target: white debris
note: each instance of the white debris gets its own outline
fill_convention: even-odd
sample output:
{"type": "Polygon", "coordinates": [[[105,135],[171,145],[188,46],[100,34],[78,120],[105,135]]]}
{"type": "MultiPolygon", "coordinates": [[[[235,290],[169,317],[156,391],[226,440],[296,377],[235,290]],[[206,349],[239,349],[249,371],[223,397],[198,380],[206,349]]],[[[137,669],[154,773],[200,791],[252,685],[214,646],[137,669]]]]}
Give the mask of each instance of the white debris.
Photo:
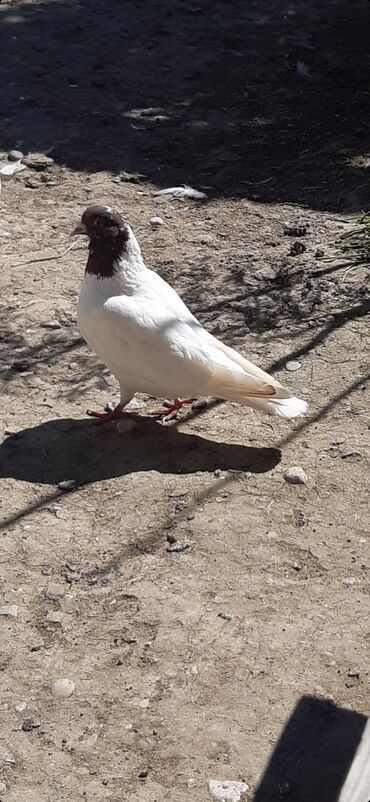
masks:
{"type": "Polygon", "coordinates": [[[157,191],[153,195],[171,195],[175,197],[181,197],[197,199],[203,199],[207,197],[206,193],[197,190],[187,185],[183,185],[178,187],[173,187],[157,191]]]}
{"type": "Polygon", "coordinates": [[[8,154],[8,160],[12,162],[16,162],[22,160],[24,157],[24,153],[18,150],[11,150],[8,154]]]}
{"type": "Polygon", "coordinates": [[[150,701],[148,698],[145,698],[138,702],[138,705],[137,705],[140,710],[145,710],[149,707],[150,701]]]}
{"type": "Polygon", "coordinates": [[[5,181],[9,180],[17,173],[27,168],[22,164],[20,160],[19,161],[6,164],[0,167],[0,174],[1,178],[5,181]]]}
{"type": "Polygon", "coordinates": [[[293,361],[288,361],[285,366],[287,371],[293,372],[298,370],[301,368],[301,364],[299,361],[295,361],[291,360],[293,361]]]}
{"type": "Polygon", "coordinates": [[[150,223],[153,227],[155,227],[163,225],[164,223],[163,219],[160,217],[155,216],[151,218],[150,223]]]}
{"type": "Polygon", "coordinates": [[[4,606],[0,607],[0,616],[4,617],[13,618],[17,618],[19,606],[18,608],[18,605],[6,605],[8,606],[4,606]]]}
{"type": "Polygon", "coordinates": [[[17,713],[21,713],[25,711],[27,707],[27,703],[25,702],[21,702],[15,705],[15,710],[17,713]]]}
{"type": "Polygon", "coordinates": [[[75,689],[75,685],[73,681],[67,678],[63,678],[53,682],[51,688],[51,692],[53,696],[60,698],[67,698],[72,695],[75,689]]]}
{"type": "Polygon", "coordinates": [[[285,471],[284,476],[285,481],[291,484],[306,484],[308,480],[308,477],[302,467],[298,466],[292,466],[285,471]]]}
{"type": "Polygon", "coordinates": [[[227,781],[209,780],[208,785],[208,789],[212,797],[219,802],[239,802],[243,794],[249,789],[245,782],[235,781],[227,781]]]}

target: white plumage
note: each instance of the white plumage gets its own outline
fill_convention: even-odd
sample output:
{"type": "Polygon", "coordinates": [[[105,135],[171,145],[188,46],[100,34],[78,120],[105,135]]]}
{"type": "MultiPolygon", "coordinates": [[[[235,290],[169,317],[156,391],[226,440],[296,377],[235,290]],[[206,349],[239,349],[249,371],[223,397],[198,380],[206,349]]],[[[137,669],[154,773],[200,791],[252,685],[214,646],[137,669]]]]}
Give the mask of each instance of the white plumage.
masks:
{"type": "MultiPolygon", "coordinates": [[[[295,397],[276,380],[206,331],[183,302],[174,289],[157,274],[145,266],[137,240],[129,226],[124,223],[124,248],[112,264],[111,276],[87,267],[78,304],[78,322],[81,333],[91,348],[109,368],[119,382],[122,405],[126,405],[137,391],[161,398],[210,396],[232,401],[272,414],[287,418],[304,414],[307,408],[306,402],[295,397]]],[[[95,255],[95,246],[103,247],[103,238],[93,239],[90,226],[82,223],[78,230],[91,236],[89,261],[95,255]]],[[[89,207],[95,209],[104,209],[105,218],[109,217],[110,207],[89,207]]],[[[111,228],[111,242],[116,235],[111,228]]]]}

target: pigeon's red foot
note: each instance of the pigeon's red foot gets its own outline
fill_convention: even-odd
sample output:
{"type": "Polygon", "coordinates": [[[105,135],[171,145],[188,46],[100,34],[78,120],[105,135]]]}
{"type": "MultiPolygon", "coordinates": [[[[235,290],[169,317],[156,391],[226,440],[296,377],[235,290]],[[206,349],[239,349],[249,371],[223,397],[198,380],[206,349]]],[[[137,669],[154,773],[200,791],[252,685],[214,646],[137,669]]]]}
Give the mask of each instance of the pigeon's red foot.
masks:
{"type": "Polygon", "coordinates": [[[110,421],[119,419],[125,415],[124,409],[122,404],[119,404],[112,410],[107,407],[105,412],[97,411],[87,410],[87,415],[92,417],[97,418],[103,423],[110,422],[110,421]]]}
{"type": "Polygon", "coordinates": [[[173,402],[164,401],[164,407],[157,410],[150,411],[149,414],[162,419],[162,421],[167,422],[176,418],[179,410],[186,404],[191,404],[194,400],[194,398],[187,399],[183,399],[175,398],[173,402]]]}

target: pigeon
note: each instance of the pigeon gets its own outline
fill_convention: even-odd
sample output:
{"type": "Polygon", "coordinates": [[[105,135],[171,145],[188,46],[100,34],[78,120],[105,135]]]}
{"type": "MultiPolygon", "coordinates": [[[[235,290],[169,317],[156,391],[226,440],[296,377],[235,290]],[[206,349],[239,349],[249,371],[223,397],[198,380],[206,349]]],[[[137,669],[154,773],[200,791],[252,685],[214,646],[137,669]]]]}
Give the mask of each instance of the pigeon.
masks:
{"type": "Polygon", "coordinates": [[[146,267],[136,237],[128,224],[119,213],[109,206],[93,205],[86,209],[80,222],[72,233],[89,237],[89,253],[83,282],[78,302],[77,317],[81,334],[89,346],[106,365],[118,381],[120,389],[120,402],[112,411],[88,411],[90,415],[104,422],[120,418],[125,413],[124,409],[136,393],[144,393],[154,397],[175,399],[152,413],[167,422],[174,418],[182,407],[200,397],[215,397],[285,418],[292,418],[305,414],[308,403],[295,397],[274,378],[208,332],[191,312],[174,289],[155,272],[146,267]]]}

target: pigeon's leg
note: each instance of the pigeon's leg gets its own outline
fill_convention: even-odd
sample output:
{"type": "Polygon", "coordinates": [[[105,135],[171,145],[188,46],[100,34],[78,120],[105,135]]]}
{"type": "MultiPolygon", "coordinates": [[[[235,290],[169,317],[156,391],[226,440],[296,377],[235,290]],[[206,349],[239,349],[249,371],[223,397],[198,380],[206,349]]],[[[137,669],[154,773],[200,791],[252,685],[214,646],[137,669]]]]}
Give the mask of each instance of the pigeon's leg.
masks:
{"type": "Polygon", "coordinates": [[[92,417],[97,418],[103,423],[118,419],[125,415],[124,406],[121,402],[112,410],[108,410],[104,412],[89,410],[87,410],[87,414],[92,417]]]}
{"type": "Polygon", "coordinates": [[[178,411],[186,404],[190,404],[196,399],[192,398],[186,399],[175,398],[173,402],[164,402],[164,407],[157,410],[152,410],[149,414],[156,417],[161,418],[165,423],[177,417],[178,411]]]}

